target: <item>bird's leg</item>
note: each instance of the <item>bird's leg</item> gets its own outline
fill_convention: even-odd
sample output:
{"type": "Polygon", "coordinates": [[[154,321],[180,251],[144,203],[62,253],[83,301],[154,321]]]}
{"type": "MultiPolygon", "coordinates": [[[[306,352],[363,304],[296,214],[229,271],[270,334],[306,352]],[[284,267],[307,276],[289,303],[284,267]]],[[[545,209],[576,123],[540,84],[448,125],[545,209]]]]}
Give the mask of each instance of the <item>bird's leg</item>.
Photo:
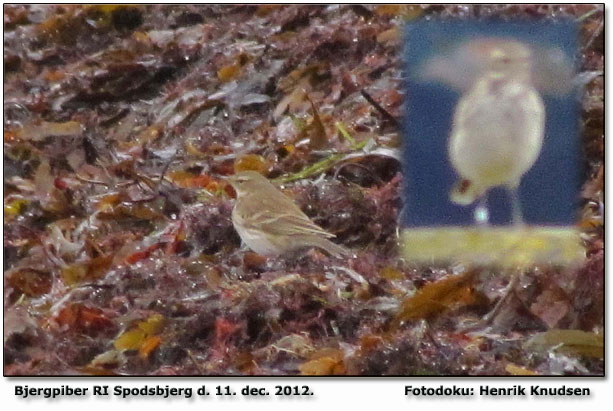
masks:
{"type": "Polygon", "coordinates": [[[523,226],[524,224],[519,193],[519,186],[510,186],[509,189],[512,205],[512,222],[513,226],[523,226]]]}
{"type": "Polygon", "coordinates": [[[489,212],[487,204],[487,191],[478,198],[476,206],[474,210],[474,217],[476,224],[480,227],[484,227],[488,226],[489,222],[489,212]]]}

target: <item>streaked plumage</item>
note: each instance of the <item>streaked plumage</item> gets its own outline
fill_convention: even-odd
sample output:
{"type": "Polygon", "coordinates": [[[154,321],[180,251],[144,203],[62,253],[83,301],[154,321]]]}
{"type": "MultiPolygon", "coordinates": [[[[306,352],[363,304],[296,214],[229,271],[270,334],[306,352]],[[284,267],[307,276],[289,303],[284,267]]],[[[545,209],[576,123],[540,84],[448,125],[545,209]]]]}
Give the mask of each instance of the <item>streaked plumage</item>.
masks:
{"type": "Polygon", "coordinates": [[[327,240],[335,236],[313,223],[290,198],[285,195],[260,174],[252,171],[244,171],[233,176],[228,179],[237,192],[237,199],[232,214],[233,225],[244,243],[251,249],[259,254],[270,256],[276,256],[302,248],[311,247],[318,247],[333,255],[347,255],[348,251],[344,248],[327,240]]]}

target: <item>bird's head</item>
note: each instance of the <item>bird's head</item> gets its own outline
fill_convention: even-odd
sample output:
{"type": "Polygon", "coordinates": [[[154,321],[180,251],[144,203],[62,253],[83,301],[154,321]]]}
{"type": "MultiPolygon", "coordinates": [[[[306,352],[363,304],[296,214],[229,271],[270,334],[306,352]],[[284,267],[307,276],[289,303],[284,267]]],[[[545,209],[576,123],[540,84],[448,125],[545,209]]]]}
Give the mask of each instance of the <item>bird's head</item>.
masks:
{"type": "Polygon", "coordinates": [[[466,91],[473,85],[475,81],[485,75],[503,78],[519,78],[524,80],[533,78],[534,65],[540,61],[541,55],[534,53],[535,47],[512,38],[502,37],[479,37],[465,40],[455,45],[446,51],[442,51],[430,57],[418,68],[417,73],[422,81],[434,81],[445,84],[457,90],[466,91]]]}
{"type": "Polygon", "coordinates": [[[473,40],[467,45],[468,51],[475,61],[480,69],[493,75],[504,76],[529,75],[531,70],[532,54],[530,47],[518,41],[509,39],[499,38],[488,38],[473,40]]]}
{"type": "Polygon", "coordinates": [[[266,178],[260,174],[254,171],[242,171],[227,178],[227,180],[232,186],[236,191],[238,196],[240,196],[247,193],[260,191],[263,188],[267,188],[270,184],[266,178]]]}

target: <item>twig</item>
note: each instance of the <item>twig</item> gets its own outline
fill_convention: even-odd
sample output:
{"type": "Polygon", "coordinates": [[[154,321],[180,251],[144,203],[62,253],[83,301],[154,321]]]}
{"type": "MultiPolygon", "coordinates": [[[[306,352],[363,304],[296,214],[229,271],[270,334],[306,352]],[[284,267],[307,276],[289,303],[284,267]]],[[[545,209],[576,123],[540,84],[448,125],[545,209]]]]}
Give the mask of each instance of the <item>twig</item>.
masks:
{"type": "Polygon", "coordinates": [[[576,19],[576,22],[581,22],[585,20],[594,14],[600,11],[600,9],[598,8],[594,8],[576,19]]]}
{"type": "Polygon", "coordinates": [[[401,126],[400,125],[398,120],[386,110],[378,103],[363,89],[360,90],[360,91],[362,95],[375,109],[381,113],[383,117],[391,122],[397,127],[401,126]]]}
{"type": "Polygon", "coordinates": [[[105,254],[98,245],[94,241],[89,238],[86,237],[85,240],[87,244],[88,244],[101,256],[105,255],[105,254]]]}
{"type": "Polygon", "coordinates": [[[343,137],[350,143],[352,147],[356,147],[356,142],[355,140],[346,129],[343,124],[342,122],[338,121],[334,124],[343,137]]]}
{"type": "MultiPolygon", "coordinates": [[[[334,153],[329,156],[295,173],[277,178],[273,181],[280,183],[284,183],[298,180],[306,178],[310,176],[322,173],[333,167],[336,164],[344,160],[348,155],[348,153],[334,153]]],[[[367,139],[357,143],[354,149],[359,150],[363,149],[370,140],[367,139]]]]}
{"type": "Polygon", "coordinates": [[[324,172],[330,168],[346,155],[338,153],[335,153],[311,165],[304,168],[298,172],[292,174],[287,176],[283,176],[274,180],[280,183],[284,183],[303,179],[312,175],[318,174],[324,172]]]}
{"type": "Polygon", "coordinates": [[[156,192],[159,188],[159,187],[164,179],[165,175],[169,168],[169,167],[176,157],[177,151],[175,151],[175,152],[167,162],[161,172],[157,183],[155,187],[156,192]]]}
{"type": "Polygon", "coordinates": [[[93,180],[88,179],[81,176],[77,174],[75,174],[75,178],[83,182],[100,185],[107,187],[110,185],[106,183],[101,181],[93,180]]]}
{"type": "Polygon", "coordinates": [[[604,20],[601,20],[598,26],[594,31],[584,46],[584,50],[588,50],[597,37],[598,37],[604,28],[604,20]]]}
{"type": "Polygon", "coordinates": [[[190,349],[187,349],[186,352],[188,357],[194,365],[199,372],[203,375],[205,374],[205,371],[200,364],[196,360],[190,349]]]}

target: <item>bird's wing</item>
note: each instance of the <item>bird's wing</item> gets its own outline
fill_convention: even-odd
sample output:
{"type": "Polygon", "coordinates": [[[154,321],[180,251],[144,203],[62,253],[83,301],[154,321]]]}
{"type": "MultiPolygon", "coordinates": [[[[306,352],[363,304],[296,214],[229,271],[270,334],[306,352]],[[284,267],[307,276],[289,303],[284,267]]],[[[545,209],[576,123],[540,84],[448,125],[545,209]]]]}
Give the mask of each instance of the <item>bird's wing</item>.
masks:
{"type": "Polygon", "coordinates": [[[328,238],[336,236],[324,230],[313,222],[298,209],[299,213],[279,213],[269,210],[263,210],[253,215],[250,220],[250,224],[274,235],[284,236],[289,235],[312,234],[328,238]]]}
{"type": "Polygon", "coordinates": [[[258,210],[248,218],[248,224],[254,228],[260,228],[272,234],[283,236],[288,235],[311,234],[323,237],[331,238],[336,236],[326,231],[311,221],[294,202],[293,200],[282,192],[271,185],[270,187],[259,191],[256,196],[252,196],[245,200],[250,202],[253,206],[252,210],[258,210]]]}

